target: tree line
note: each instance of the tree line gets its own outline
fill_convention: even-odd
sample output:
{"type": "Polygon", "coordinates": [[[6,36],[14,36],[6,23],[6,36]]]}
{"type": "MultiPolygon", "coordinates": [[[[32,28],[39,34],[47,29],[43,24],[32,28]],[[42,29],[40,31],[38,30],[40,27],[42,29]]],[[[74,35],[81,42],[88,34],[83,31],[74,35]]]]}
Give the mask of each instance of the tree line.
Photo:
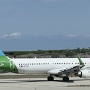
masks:
{"type": "Polygon", "coordinates": [[[25,58],[34,58],[35,57],[40,58],[45,57],[43,58],[47,57],[45,58],[51,57],[49,58],[53,57],[52,58],[67,57],[76,57],[78,54],[85,57],[86,56],[88,55],[89,57],[90,53],[90,48],[81,48],[77,47],[76,49],[69,49],[55,50],[43,50],[29,51],[4,51],[5,54],[10,57],[18,58],[22,57],[23,58],[27,57],[25,58]]]}

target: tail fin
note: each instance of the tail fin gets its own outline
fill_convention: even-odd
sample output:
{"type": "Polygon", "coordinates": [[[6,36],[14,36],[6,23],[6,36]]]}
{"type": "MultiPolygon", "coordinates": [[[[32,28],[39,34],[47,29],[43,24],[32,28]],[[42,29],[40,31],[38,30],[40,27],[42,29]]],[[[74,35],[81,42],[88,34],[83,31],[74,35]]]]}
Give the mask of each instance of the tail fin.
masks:
{"type": "Polygon", "coordinates": [[[5,56],[5,55],[0,49],[0,56],[5,56]]]}

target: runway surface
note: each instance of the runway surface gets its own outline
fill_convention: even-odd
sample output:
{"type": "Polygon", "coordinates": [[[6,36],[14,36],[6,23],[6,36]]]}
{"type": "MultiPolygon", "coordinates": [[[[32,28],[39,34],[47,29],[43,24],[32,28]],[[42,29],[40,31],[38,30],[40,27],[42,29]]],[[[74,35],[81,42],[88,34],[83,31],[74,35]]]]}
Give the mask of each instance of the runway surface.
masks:
{"type": "Polygon", "coordinates": [[[81,78],[75,77],[70,77],[70,81],[68,82],[63,82],[61,78],[55,78],[55,80],[53,81],[47,81],[47,79],[45,78],[29,78],[15,79],[0,79],[0,90],[76,90],[80,89],[85,90],[90,90],[90,79],[86,80],[81,78]]]}

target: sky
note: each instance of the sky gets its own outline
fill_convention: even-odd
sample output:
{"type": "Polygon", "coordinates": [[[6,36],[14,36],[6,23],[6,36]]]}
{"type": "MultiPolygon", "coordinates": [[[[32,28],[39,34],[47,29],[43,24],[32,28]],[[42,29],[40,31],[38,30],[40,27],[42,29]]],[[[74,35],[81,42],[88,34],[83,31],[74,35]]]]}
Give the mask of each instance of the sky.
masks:
{"type": "Polygon", "coordinates": [[[42,50],[65,49],[69,48],[71,49],[79,47],[81,48],[85,47],[86,48],[90,47],[90,0],[0,0],[0,49],[5,51],[19,50],[42,50]]]}

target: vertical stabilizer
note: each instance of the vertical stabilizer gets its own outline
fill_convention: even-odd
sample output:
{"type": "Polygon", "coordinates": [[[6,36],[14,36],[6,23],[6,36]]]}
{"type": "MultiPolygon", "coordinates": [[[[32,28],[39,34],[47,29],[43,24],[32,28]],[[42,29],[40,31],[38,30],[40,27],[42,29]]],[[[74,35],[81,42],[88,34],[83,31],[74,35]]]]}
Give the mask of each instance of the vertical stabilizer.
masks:
{"type": "Polygon", "coordinates": [[[5,55],[2,51],[1,49],[0,51],[0,56],[5,56],[5,55]]]}

